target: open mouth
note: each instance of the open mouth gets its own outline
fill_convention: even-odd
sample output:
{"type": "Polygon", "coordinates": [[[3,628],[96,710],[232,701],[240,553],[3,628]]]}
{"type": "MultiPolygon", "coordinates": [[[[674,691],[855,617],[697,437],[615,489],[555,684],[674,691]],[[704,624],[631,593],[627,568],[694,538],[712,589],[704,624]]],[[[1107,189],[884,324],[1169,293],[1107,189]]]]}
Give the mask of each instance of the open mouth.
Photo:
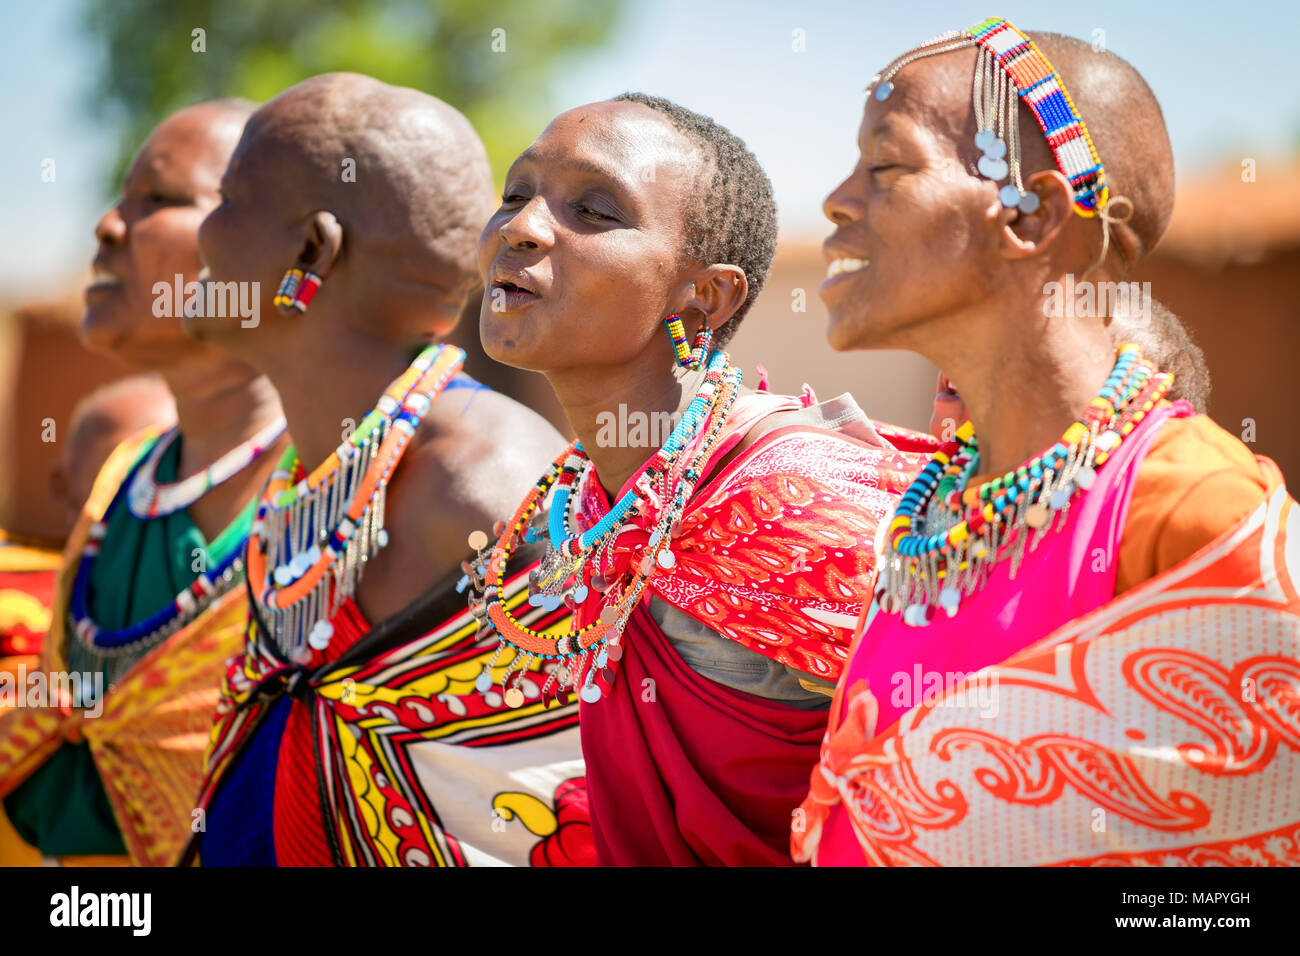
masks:
{"type": "Polygon", "coordinates": [[[870,260],[865,258],[857,258],[841,257],[833,260],[828,264],[826,278],[833,278],[842,274],[860,271],[868,267],[870,260]]]}
{"type": "Polygon", "coordinates": [[[120,277],[95,264],[91,279],[82,293],[88,305],[100,299],[110,298],[121,293],[122,281],[120,277]]]}
{"type": "Polygon", "coordinates": [[[820,284],[818,290],[819,294],[826,292],[829,288],[853,281],[849,277],[863,272],[870,266],[870,259],[866,257],[855,257],[839,254],[837,249],[825,249],[827,256],[827,268],[825,277],[820,284]]]}
{"type": "Polygon", "coordinates": [[[521,282],[522,276],[509,279],[496,279],[491,282],[489,289],[490,308],[498,312],[508,312],[530,304],[540,299],[540,295],[533,289],[521,282]]]}
{"type": "Polygon", "coordinates": [[[121,278],[101,268],[96,267],[93,272],[91,281],[88,285],[87,289],[103,289],[121,287],[121,278]]]}

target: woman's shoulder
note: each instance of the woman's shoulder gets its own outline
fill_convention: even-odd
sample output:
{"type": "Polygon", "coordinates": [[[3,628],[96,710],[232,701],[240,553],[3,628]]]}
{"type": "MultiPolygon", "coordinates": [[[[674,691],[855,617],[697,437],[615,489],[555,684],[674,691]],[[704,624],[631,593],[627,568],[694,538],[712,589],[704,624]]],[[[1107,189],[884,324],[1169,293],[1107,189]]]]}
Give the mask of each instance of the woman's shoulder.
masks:
{"type": "Polygon", "coordinates": [[[1124,529],[1118,571],[1118,593],[1181,562],[1239,524],[1266,500],[1270,490],[1270,480],[1247,445],[1206,416],[1196,415],[1163,421],[1139,467],[1124,529]]]}

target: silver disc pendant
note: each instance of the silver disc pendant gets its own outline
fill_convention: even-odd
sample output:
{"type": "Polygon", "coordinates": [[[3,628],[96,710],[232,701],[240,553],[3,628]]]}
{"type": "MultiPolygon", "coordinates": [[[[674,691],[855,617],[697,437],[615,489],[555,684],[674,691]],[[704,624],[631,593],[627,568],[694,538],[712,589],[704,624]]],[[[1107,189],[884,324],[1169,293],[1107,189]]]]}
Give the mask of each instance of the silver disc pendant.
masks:
{"type": "Polygon", "coordinates": [[[309,632],[308,643],[313,649],[324,650],[329,644],[335,631],[331,623],[325,620],[318,620],[309,632]]]}
{"type": "Polygon", "coordinates": [[[1007,208],[1018,208],[1021,197],[1021,195],[1017,187],[1011,184],[1007,184],[999,189],[999,195],[1002,205],[1007,208]]]}
{"type": "Polygon", "coordinates": [[[1007,152],[1007,147],[1005,141],[995,136],[990,143],[988,147],[984,149],[984,154],[991,159],[1001,159],[1005,157],[1007,152]]]}
{"type": "Polygon", "coordinates": [[[1040,205],[1040,200],[1037,194],[1032,192],[1026,192],[1021,196],[1017,205],[1020,211],[1025,214],[1031,214],[1037,211],[1040,205]]]}
{"type": "Polygon", "coordinates": [[[982,129],[977,132],[974,138],[974,143],[981,152],[987,152],[992,143],[997,137],[992,129],[982,129]]]}
{"type": "Polygon", "coordinates": [[[1009,169],[1008,164],[1003,159],[992,159],[987,156],[982,156],[977,163],[980,173],[987,178],[994,181],[1000,181],[1007,176],[1009,169]]]}
{"type": "Polygon", "coordinates": [[[904,608],[903,619],[905,624],[914,627],[921,627],[928,626],[930,622],[926,605],[920,604],[914,604],[904,608]]]}
{"type": "Polygon", "coordinates": [[[944,611],[949,618],[954,617],[959,609],[961,597],[960,591],[956,588],[950,586],[946,586],[940,590],[938,604],[944,611]]]}

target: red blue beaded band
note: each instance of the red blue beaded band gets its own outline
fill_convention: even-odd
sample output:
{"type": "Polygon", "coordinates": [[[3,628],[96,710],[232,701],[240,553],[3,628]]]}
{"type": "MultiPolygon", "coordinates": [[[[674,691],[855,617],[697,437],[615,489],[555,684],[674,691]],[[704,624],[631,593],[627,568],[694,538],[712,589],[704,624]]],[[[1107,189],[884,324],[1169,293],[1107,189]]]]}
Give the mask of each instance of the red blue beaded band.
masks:
{"type": "Polygon", "coordinates": [[[978,130],[974,142],[983,154],[978,162],[980,174],[996,182],[1011,180],[999,190],[1002,204],[1031,214],[1039,206],[1038,196],[1025,190],[1021,175],[1016,104],[1023,102],[1035,118],[1062,174],[1067,178],[1073,191],[1075,212],[1084,217],[1097,216],[1110,198],[1105,171],[1091,138],[1058,72],[1033,42],[1006,19],[994,17],[964,31],[951,31],[932,39],[894,60],[868,87],[881,102],[892,93],[892,78],[906,65],[918,59],[972,46],[978,47],[972,95],[978,130]]]}

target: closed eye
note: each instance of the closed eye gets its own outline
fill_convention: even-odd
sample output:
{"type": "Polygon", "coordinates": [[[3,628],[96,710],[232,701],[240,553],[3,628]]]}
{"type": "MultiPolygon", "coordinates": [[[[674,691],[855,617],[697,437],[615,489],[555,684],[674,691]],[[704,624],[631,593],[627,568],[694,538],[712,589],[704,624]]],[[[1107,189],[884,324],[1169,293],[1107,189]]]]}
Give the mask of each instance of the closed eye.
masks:
{"type": "Polygon", "coordinates": [[[609,215],[583,203],[575,203],[573,207],[579,214],[584,216],[602,221],[617,221],[617,217],[609,215]]]}

